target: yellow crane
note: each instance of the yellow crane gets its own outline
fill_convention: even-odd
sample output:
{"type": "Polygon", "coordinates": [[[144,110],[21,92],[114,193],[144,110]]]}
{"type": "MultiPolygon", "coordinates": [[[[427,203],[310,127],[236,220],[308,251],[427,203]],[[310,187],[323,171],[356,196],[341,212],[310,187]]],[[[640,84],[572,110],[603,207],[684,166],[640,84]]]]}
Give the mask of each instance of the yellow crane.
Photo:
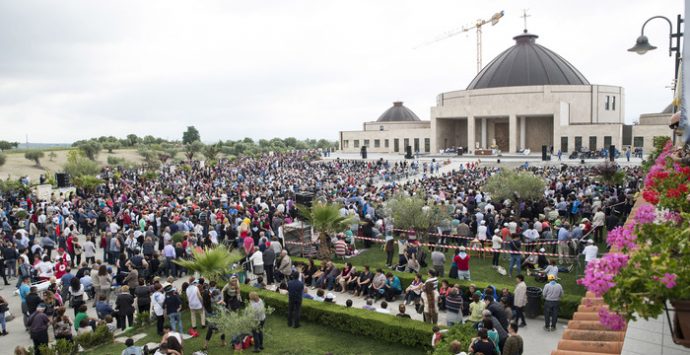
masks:
{"type": "Polygon", "coordinates": [[[487,24],[496,25],[504,15],[504,11],[500,11],[491,16],[489,19],[478,19],[472,26],[464,26],[459,29],[452,30],[440,35],[433,40],[424,43],[416,47],[414,49],[432,44],[471,30],[476,28],[477,56],[477,72],[481,71],[482,65],[482,27],[487,24]]]}

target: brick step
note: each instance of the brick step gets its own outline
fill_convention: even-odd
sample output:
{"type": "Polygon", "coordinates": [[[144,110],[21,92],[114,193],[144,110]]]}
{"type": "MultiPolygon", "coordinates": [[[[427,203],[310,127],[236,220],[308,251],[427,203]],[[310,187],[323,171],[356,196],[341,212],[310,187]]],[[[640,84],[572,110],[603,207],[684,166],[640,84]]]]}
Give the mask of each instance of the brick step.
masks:
{"type": "Polygon", "coordinates": [[[592,352],[606,354],[620,354],[622,350],[623,345],[622,341],[617,342],[595,341],[573,340],[561,340],[558,344],[558,350],[565,350],[574,351],[582,353],[587,353],[592,352]]]}
{"type": "Polygon", "coordinates": [[[625,332],[615,331],[594,331],[586,330],[570,329],[566,329],[563,334],[562,339],[567,340],[576,340],[599,341],[607,341],[620,342],[624,341],[625,336],[625,332]]]}
{"type": "Polygon", "coordinates": [[[553,350],[550,355],[609,355],[611,354],[604,353],[600,353],[588,352],[584,354],[580,351],[576,351],[562,350],[558,349],[560,350],[553,350]]]}
{"type": "Polygon", "coordinates": [[[567,328],[570,329],[582,330],[605,331],[611,331],[607,327],[601,324],[599,320],[594,321],[590,320],[569,320],[567,328]]]}
{"type": "Polygon", "coordinates": [[[577,320],[588,321],[592,320],[593,321],[598,321],[600,318],[597,312],[579,312],[579,311],[573,314],[573,320],[577,320]]]}
{"type": "Polygon", "coordinates": [[[582,304],[578,306],[577,312],[598,312],[601,308],[608,309],[608,306],[606,305],[601,305],[589,306],[582,304]]]}
{"type": "Polygon", "coordinates": [[[600,306],[604,305],[604,301],[602,297],[587,297],[582,299],[581,304],[581,305],[590,306],[600,306]]]}

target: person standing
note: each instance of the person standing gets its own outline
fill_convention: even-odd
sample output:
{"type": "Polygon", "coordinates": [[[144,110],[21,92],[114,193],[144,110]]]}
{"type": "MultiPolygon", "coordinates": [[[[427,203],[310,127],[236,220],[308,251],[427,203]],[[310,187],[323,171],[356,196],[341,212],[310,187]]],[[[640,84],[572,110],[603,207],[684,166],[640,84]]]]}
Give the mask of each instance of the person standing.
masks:
{"type": "Polygon", "coordinates": [[[520,254],[522,244],[520,240],[519,234],[513,234],[512,239],[509,243],[508,246],[511,251],[510,258],[509,270],[509,274],[512,278],[513,270],[514,265],[517,269],[517,273],[520,274],[521,272],[521,252],[520,254]]]}
{"type": "Polygon", "coordinates": [[[49,340],[48,331],[50,320],[48,316],[44,312],[46,307],[40,304],[33,313],[29,317],[27,322],[30,332],[30,336],[33,341],[34,351],[35,355],[41,355],[40,347],[44,345],[48,345],[49,340]]]}
{"type": "Polygon", "coordinates": [[[135,309],[134,306],[134,297],[130,294],[128,285],[121,286],[121,293],[117,295],[115,303],[118,314],[117,322],[121,329],[125,330],[128,323],[130,327],[134,327],[133,317],[135,309]]]}
{"type": "Polygon", "coordinates": [[[527,287],[524,281],[524,276],[520,274],[516,276],[516,280],[517,284],[514,293],[514,305],[515,315],[514,320],[516,323],[520,321],[519,326],[522,327],[526,326],[526,323],[523,311],[527,303],[527,298],[526,293],[527,287]]]}
{"type": "Polygon", "coordinates": [[[6,323],[5,314],[9,309],[9,305],[7,301],[1,296],[0,297],[0,325],[2,329],[2,333],[0,333],[0,336],[4,336],[8,334],[6,330],[6,323]]]}
{"type": "Polygon", "coordinates": [[[151,303],[153,306],[153,311],[156,317],[157,331],[158,335],[163,335],[164,315],[165,311],[164,308],[165,296],[162,291],[162,287],[160,283],[156,283],[154,287],[154,292],[151,298],[151,303]]]}
{"type": "Polygon", "coordinates": [[[467,280],[471,282],[469,260],[470,262],[470,255],[466,253],[466,249],[464,246],[460,246],[456,253],[456,254],[453,260],[457,267],[458,273],[458,278],[462,280],[467,280]]]}
{"type": "Polygon", "coordinates": [[[293,273],[290,277],[290,281],[288,283],[288,327],[300,328],[300,316],[302,301],[302,296],[304,288],[304,283],[300,281],[297,274],[293,273]]]}
{"type": "Polygon", "coordinates": [[[266,247],[262,255],[263,259],[264,269],[267,279],[267,285],[272,285],[274,282],[274,268],[276,256],[275,251],[272,247],[270,247],[271,243],[266,241],[266,247]]]}
{"type": "Polygon", "coordinates": [[[519,334],[518,336],[518,325],[515,323],[510,323],[508,331],[509,335],[503,347],[502,354],[507,355],[522,355],[524,350],[524,345],[523,340],[519,334]]]}
{"type": "MultiPolygon", "coordinates": [[[[443,249],[439,247],[434,250],[431,255],[432,263],[434,269],[439,277],[444,277],[444,267],[446,259],[445,260],[445,255],[442,250],[443,249]]],[[[392,258],[392,253],[391,256],[392,258]]]]}
{"type": "Polygon", "coordinates": [[[594,240],[590,238],[587,242],[587,246],[583,249],[582,255],[583,253],[585,256],[585,267],[590,261],[595,260],[597,259],[598,249],[598,247],[594,244],[594,240]]]}
{"type": "MultiPolygon", "coordinates": [[[[393,237],[394,236],[386,236],[384,248],[384,250],[386,253],[386,264],[387,268],[392,266],[392,262],[395,249],[394,244],[395,246],[395,241],[393,237]]],[[[432,255],[432,260],[433,258],[433,253],[432,255]]]]}
{"type": "Polygon", "coordinates": [[[500,230],[496,229],[492,237],[492,248],[494,251],[492,262],[493,267],[495,268],[499,266],[500,251],[502,247],[503,240],[500,234],[500,230]]]}
{"type": "Polygon", "coordinates": [[[196,318],[198,314],[200,318],[201,326],[205,328],[206,326],[205,312],[203,306],[202,300],[201,293],[198,286],[198,280],[193,280],[186,290],[186,293],[190,310],[191,324],[192,328],[195,330],[197,329],[196,318]]]}
{"type": "Polygon", "coordinates": [[[263,300],[261,300],[256,292],[252,292],[249,294],[250,304],[255,312],[255,316],[258,323],[257,327],[252,330],[252,336],[254,340],[254,352],[259,352],[264,350],[263,343],[263,329],[266,317],[265,310],[265,306],[263,300]]]}
{"type": "Polygon", "coordinates": [[[564,293],[562,286],[556,282],[555,276],[549,274],[548,281],[543,290],[544,305],[545,331],[554,331],[557,322],[559,309],[560,301],[564,293]]]}
{"type": "Polygon", "coordinates": [[[164,305],[165,312],[169,318],[170,326],[173,331],[182,333],[184,331],[180,314],[180,310],[182,303],[181,299],[174,288],[170,285],[164,288],[166,295],[164,305]]]}

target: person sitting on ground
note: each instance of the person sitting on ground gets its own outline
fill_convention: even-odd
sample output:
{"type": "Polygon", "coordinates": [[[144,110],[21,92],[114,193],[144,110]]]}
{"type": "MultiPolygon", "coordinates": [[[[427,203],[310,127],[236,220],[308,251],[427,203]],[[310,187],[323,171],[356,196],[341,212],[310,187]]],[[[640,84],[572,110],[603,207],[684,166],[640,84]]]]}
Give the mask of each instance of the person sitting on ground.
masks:
{"type": "Polygon", "coordinates": [[[347,292],[347,287],[346,287],[350,280],[354,278],[354,275],[356,271],[351,262],[347,262],[345,268],[341,272],[336,278],[336,282],[340,287],[340,292],[347,292]]]}
{"type": "Polygon", "coordinates": [[[555,276],[553,277],[557,279],[558,279],[558,274],[559,270],[557,265],[556,264],[556,260],[554,259],[555,260],[551,260],[549,266],[547,266],[544,270],[544,272],[547,278],[551,275],[555,276]]]}
{"type": "Polygon", "coordinates": [[[443,334],[438,326],[433,326],[432,329],[433,334],[432,335],[432,347],[434,347],[435,348],[441,341],[443,337],[443,334]]]}
{"type": "Polygon", "coordinates": [[[134,345],[134,340],[131,338],[127,338],[125,342],[125,344],[126,348],[122,351],[121,355],[142,355],[143,353],[142,348],[134,345]]]}
{"type": "Polygon", "coordinates": [[[403,318],[411,318],[411,316],[410,315],[406,313],[406,309],[405,305],[401,303],[398,307],[400,313],[396,314],[396,317],[403,318]]]}
{"type": "Polygon", "coordinates": [[[108,315],[104,317],[101,324],[105,324],[108,329],[109,332],[114,333],[117,329],[117,327],[114,321],[114,319],[112,315],[108,315]]]}
{"type": "Polygon", "coordinates": [[[411,303],[418,303],[421,296],[422,290],[424,285],[421,274],[417,273],[414,278],[410,285],[406,288],[405,293],[405,305],[409,305],[411,303]]]}
{"type": "Polygon", "coordinates": [[[302,297],[305,299],[312,299],[313,301],[314,297],[313,296],[309,294],[309,291],[307,286],[304,286],[303,295],[302,297]]]}
{"type": "Polygon", "coordinates": [[[324,299],[324,303],[335,303],[335,295],[333,293],[329,292],[325,297],[324,299]]]}
{"type": "Polygon", "coordinates": [[[446,297],[446,321],[448,326],[460,323],[464,324],[464,319],[462,314],[463,304],[463,299],[461,295],[457,284],[456,286],[451,288],[446,297]]]}
{"type": "Polygon", "coordinates": [[[369,288],[374,277],[373,273],[370,270],[369,265],[364,265],[364,271],[361,272],[358,278],[355,290],[355,296],[365,295],[366,297],[369,293],[369,288]]]}
{"type": "Polygon", "coordinates": [[[394,300],[400,295],[402,294],[402,288],[401,283],[399,278],[390,272],[388,272],[386,276],[387,278],[385,285],[385,297],[388,302],[392,302],[394,300]]]}
{"type": "Polygon", "coordinates": [[[369,296],[374,298],[377,300],[383,296],[385,291],[386,277],[383,272],[382,268],[378,268],[375,275],[369,288],[369,296]]]}
{"type": "Polygon", "coordinates": [[[318,289],[316,294],[317,295],[313,297],[313,300],[319,302],[324,302],[325,298],[325,291],[322,289],[318,289]]]}
{"type": "Polygon", "coordinates": [[[390,314],[390,310],[388,308],[388,304],[386,301],[382,301],[380,305],[380,308],[376,308],[376,312],[380,313],[389,314],[390,314]]]}
{"type": "Polygon", "coordinates": [[[498,333],[494,327],[493,321],[491,319],[487,319],[485,318],[482,322],[482,327],[487,330],[487,334],[489,338],[493,343],[495,345],[495,349],[496,353],[500,353],[499,344],[499,337],[498,333]]]}
{"type": "Polygon", "coordinates": [[[469,306],[470,314],[468,320],[471,322],[476,323],[482,320],[482,313],[485,309],[486,305],[485,303],[480,301],[480,296],[476,293],[472,295],[472,302],[469,306]]]}
{"type": "Polygon", "coordinates": [[[346,308],[351,308],[353,305],[353,301],[351,299],[347,299],[349,300],[345,300],[347,301],[345,302],[346,308]]]}
{"type": "Polygon", "coordinates": [[[446,300],[447,296],[451,289],[447,280],[442,280],[439,289],[439,310],[446,310],[446,300]]]}
{"type": "Polygon", "coordinates": [[[373,299],[367,299],[366,302],[367,303],[363,306],[362,307],[363,309],[368,310],[375,311],[376,309],[375,305],[374,307],[373,304],[374,303],[373,299]]]}
{"type": "Polygon", "coordinates": [[[266,287],[263,276],[258,276],[255,283],[252,286],[259,289],[265,289],[266,287]]]}

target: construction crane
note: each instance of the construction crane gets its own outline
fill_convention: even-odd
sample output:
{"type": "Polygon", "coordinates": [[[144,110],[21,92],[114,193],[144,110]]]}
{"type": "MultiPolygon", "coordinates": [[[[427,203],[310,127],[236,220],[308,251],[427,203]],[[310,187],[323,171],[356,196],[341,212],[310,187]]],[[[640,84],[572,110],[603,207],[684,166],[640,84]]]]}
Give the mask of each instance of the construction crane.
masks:
{"type": "Polygon", "coordinates": [[[464,26],[459,29],[449,31],[437,37],[433,40],[424,43],[414,48],[414,49],[432,44],[471,30],[476,28],[477,56],[477,72],[481,71],[482,65],[482,27],[487,24],[496,25],[504,15],[504,10],[496,13],[488,19],[480,19],[476,20],[475,24],[470,26],[464,26]]]}

